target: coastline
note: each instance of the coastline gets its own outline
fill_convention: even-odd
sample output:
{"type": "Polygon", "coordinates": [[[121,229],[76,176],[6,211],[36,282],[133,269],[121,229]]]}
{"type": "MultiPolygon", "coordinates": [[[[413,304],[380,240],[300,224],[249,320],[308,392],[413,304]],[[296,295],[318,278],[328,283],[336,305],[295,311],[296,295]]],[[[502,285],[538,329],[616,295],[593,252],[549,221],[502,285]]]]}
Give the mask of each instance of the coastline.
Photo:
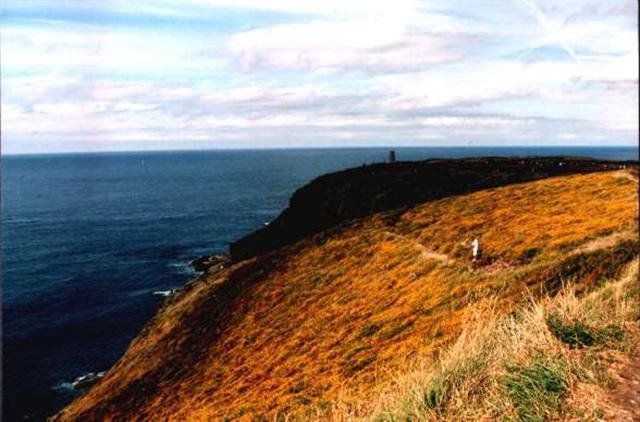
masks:
{"type": "MultiPolygon", "coordinates": [[[[14,368],[20,368],[21,378],[25,379],[24,383],[25,387],[19,387],[23,390],[17,390],[15,385],[19,385],[8,379],[5,385],[7,392],[14,391],[30,391],[22,397],[35,397],[37,393],[50,395],[56,403],[62,403],[69,395],[59,395],[50,389],[64,381],[68,382],[92,371],[98,371],[111,367],[114,362],[121,357],[131,340],[147,322],[151,320],[158,310],[159,305],[166,300],[159,295],[152,298],[152,291],[165,290],[186,284],[182,270],[179,275],[173,268],[168,268],[167,259],[173,259],[172,256],[176,256],[176,262],[182,262],[185,251],[194,248],[207,247],[207,249],[224,249],[224,242],[218,241],[208,233],[218,233],[217,224],[209,224],[199,219],[203,209],[211,209],[211,219],[215,215],[220,215],[216,207],[205,207],[201,204],[215,204],[220,201],[218,197],[230,197],[231,193],[219,193],[226,192],[211,188],[210,184],[214,177],[207,177],[207,169],[211,167],[210,163],[217,156],[213,154],[202,160],[202,165],[195,166],[194,178],[185,191],[193,191],[190,202],[197,205],[193,207],[195,211],[192,217],[182,211],[181,212],[186,218],[196,218],[194,224],[179,223],[180,227],[176,226],[176,222],[172,221],[168,223],[172,225],[171,231],[168,235],[154,226],[147,227],[143,226],[147,230],[157,231],[159,235],[153,244],[162,245],[157,248],[145,245],[145,239],[136,240],[137,233],[142,233],[142,228],[128,226],[128,220],[121,220],[120,215],[126,215],[128,211],[119,209],[117,204],[106,202],[104,208],[104,221],[108,223],[109,231],[113,233],[113,227],[118,228],[114,233],[133,246],[138,244],[143,246],[131,248],[126,243],[116,247],[115,255],[121,263],[130,260],[132,264],[130,269],[122,267],[123,271],[113,270],[100,270],[102,274],[98,273],[94,274],[88,271],[87,275],[93,283],[101,283],[94,285],[87,285],[87,292],[83,293],[83,298],[82,302],[91,305],[93,296],[102,301],[101,295],[101,284],[109,288],[104,292],[105,298],[112,298],[114,303],[114,312],[104,314],[105,325],[111,326],[114,322],[123,327],[122,331],[117,334],[115,340],[112,336],[102,344],[102,340],[98,339],[101,351],[106,347],[110,348],[106,351],[114,356],[101,352],[105,357],[94,357],[86,352],[93,350],[89,339],[81,338],[71,341],[65,341],[64,350],[70,350],[69,344],[78,344],[78,357],[72,357],[72,363],[67,370],[61,366],[62,372],[52,372],[49,377],[43,377],[42,386],[38,387],[34,375],[29,373],[29,369],[36,371],[38,367],[38,362],[25,361],[25,367],[14,365],[14,368]],[[133,321],[136,314],[141,314],[139,322],[133,321]],[[187,230],[201,233],[196,236],[190,235],[187,230]],[[138,294],[130,296],[139,291],[148,292],[143,296],[138,294]],[[131,334],[127,334],[127,327],[134,327],[131,334]],[[112,217],[116,218],[111,222],[107,219],[112,217]],[[148,268],[150,264],[155,265],[153,269],[148,268]],[[87,362],[77,365],[73,362],[87,362]],[[185,244],[184,247],[172,246],[185,244]],[[182,239],[194,239],[185,242],[182,239]],[[116,309],[120,309],[119,313],[114,313],[116,309]],[[210,190],[212,194],[207,194],[210,190]],[[121,317],[120,314],[127,315],[121,317]]],[[[18,163],[27,171],[34,166],[28,162],[31,158],[20,158],[19,163],[11,161],[7,165],[2,178],[9,177],[4,194],[10,195],[12,185],[17,187],[12,175],[19,175],[14,168],[18,163]]],[[[83,163],[76,158],[71,162],[68,157],[61,157],[49,162],[51,166],[55,164],[76,172],[75,163],[83,163]]],[[[143,198],[147,195],[137,191],[141,179],[146,173],[133,173],[132,183],[126,188],[133,194],[143,198]]],[[[147,157],[146,171],[153,168],[153,164],[160,164],[155,160],[168,160],[169,156],[163,155],[152,159],[147,157]]],[[[100,156],[100,160],[116,160],[114,164],[121,162],[125,163],[132,160],[123,154],[113,158],[100,156]]],[[[102,324],[97,317],[103,312],[103,308],[95,308],[96,313],[89,307],[85,306],[90,315],[96,315],[95,324],[102,324]]],[[[265,218],[258,215],[250,226],[259,228],[266,219],[272,220],[273,217],[265,218]]],[[[73,296],[65,299],[64,293],[53,290],[46,297],[61,298],[65,300],[72,300],[73,296]]],[[[228,239],[238,239],[243,235],[243,230],[226,230],[220,233],[236,233],[228,239]]],[[[43,188],[35,191],[45,190],[55,193],[44,179],[36,185],[43,188]]],[[[66,226],[65,231],[77,237],[76,233],[83,233],[72,227],[66,226]]],[[[98,177],[101,173],[100,167],[90,166],[96,170],[91,172],[92,177],[98,177]]],[[[252,220],[242,216],[238,223],[234,223],[234,227],[242,227],[243,222],[252,220]]],[[[52,270],[41,269],[38,274],[47,274],[49,278],[54,276],[52,270]]],[[[291,183],[285,189],[288,197],[294,189],[295,184],[291,183]]],[[[360,151],[358,157],[350,158],[351,162],[361,162],[370,158],[360,158],[360,151]]],[[[49,204],[56,205],[56,198],[65,198],[59,194],[55,197],[47,200],[49,204]]],[[[54,327],[50,332],[60,338],[60,329],[54,327]]],[[[98,190],[96,198],[103,197],[108,197],[107,192],[102,193],[98,190]]],[[[400,158],[407,158],[407,152],[400,148],[400,158]]],[[[9,314],[5,314],[6,321],[10,322],[16,319],[9,314]]],[[[92,209],[86,203],[82,208],[96,210],[100,216],[101,209],[92,209]]],[[[76,310],[72,309],[63,317],[71,317],[76,310]]],[[[31,408],[32,403],[26,403],[20,408],[25,409],[31,408]]],[[[11,401],[16,407],[19,402],[16,397],[8,396],[13,397],[11,401]]],[[[38,404],[33,412],[29,410],[29,414],[37,414],[40,405],[38,404]]],[[[40,280],[36,273],[29,276],[35,281],[40,280]]],[[[77,251],[85,250],[84,244],[78,244],[77,251]]],[[[315,176],[311,170],[307,180],[312,180],[315,176]]],[[[44,191],[38,194],[48,199],[48,194],[44,191]]],[[[55,405],[43,405],[42,409],[55,407],[55,405]]],[[[256,198],[261,198],[263,192],[256,192],[256,198]]],[[[39,346],[43,354],[49,349],[39,346]]],[[[424,149],[419,151],[415,154],[427,154],[424,149]]],[[[79,286],[89,280],[78,280],[79,286]]],[[[324,158],[312,156],[316,162],[324,158]]],[[[98,260],[99,268],[103,268],[102,260],[98,260]]],[[[55,242],[48,250],[55,251],[55,242]]],[[[160,203],[162,209],[158,211],[166,212],[167,207],[163,207],[160,203]]],[[[163,172],[167,173],[172,171],[170,166],[163,172]]],[[[16,360],[9,355],[7,362],[16,360]]],[[[340,163],[332,162],[329,166],[336,166],[340,163]]],[[[176,204],[175,209],[181,210],[180,204],[176,204]]],[[[43,312],[47,309],[46,306],[40,306],[43,312]]],[[[249,231],[251,227],[247,225],[244,230],[249,231]]],[[[39,262],[45,263],[47,259],[40,259],[39,262]]],[[[38,373],[46,375],[41,368],[38,373]]],[[[82,307],[77,311],[86,312],[82,307]]],[[[381,150],[377,149],[375,154],[379,154],[381,150]]],[[[47,212],[51,213],[56,208],[53,208],[47,212]]],[[[11,205],[11,201],[7,201],[6,205],[11,205]]],[[[282,205],[278,205],[278,209],[283,209],[282,205]]],[[[21,238],[27,240],[25,236],[21,234],[21,238]]],[[[12,344],[7,344],[9,351],[12,344]]],[[[298,162],[304,158],[297,157],[298,162]]],[[[333,157],[326,161],[334,161],[333,157]]],[[[61,273],[61,277],[69,277],[61,273]]],[[[105,328],[104,332],[108,332],[109,328],[105,328]]],[[[13,244],[19,245],[14,239],[13,244]]],[[[165,202],[171,202],[170,197],[165,202]]],[[[57,236],[60,240],[66,238],[57,236]]],[[[240,189],[241,185],[233,188],[240,189]]],[[[12,251],[6,250],[7,255],[12,251]]],[[[154,201],[145,201],[151,204],[154,201]]],[[[316,170],[317,174],[323,172],[316,170]]],[[[98,250],[100,254],[106,253],[98,250]]],[[[183,262],[188,266],[188,261],[183,262]]],[[[263,202],[255,202],[259,205],[263,202]]],[[[156,204],[153,208],[159,208],[156,204]]],[[[195,275],[191,280],[199,276],[195,275]]],[[[87,240],[93,239],[89,236],[87,240]]],[[[59,302],[62,299],[55,299],[59,302]]],[[[278,164],[281,168],[283,164],[278,164]]],[[[224,207],[219,209],[224,211],[224,207]]],[[[90,262],[94,262],[91,257],[90,262]]],[[[305,183],[301,182],[298,186],[305,183]]],[[[77,264],[74,268],[78,268],[77,264]]]]}
{"type": "MultiPolygon", "coordinates": [[[[216,341],[224,327],[222,323],[232,317],[230,306],[242,297],[244,291],[257,283],[273,271],[278,262],[285,262],[306,244],[324,244],[324,238],[334,236],[349,227],[358,227],[357,220],[349,219],[346,225],[339,224],[334,229],[330,228],[305,239],[299,244],[295,243],[286,245],[282,250],[276,249],[245,260],[241,259],[229,261],[228,257],[221,256],[203,257],[193,263],[204,271],[202,275],[187,283],[178,295],[171,295],[152,320],[144,328],[125,355],[124,362],[133,358],[127,365],[132,365],[138,352],[146,349],[145,343],[152,341],[144,337],[154,337],[150,330],[161,321],[165,321],[178,309],[193,301],[197,305],[189,304],[190,316],[183,315],[179,318],[189,327],[190,332],[184,333],[189,340],[179,340],[185,350],[175,355],[181,362],[170,360],[164,363],[167,369],[177,365],[195,366],[199,355],[191,353],[192,348],[203,342],[216,341]],[[188,345],[195,341],[193,346],[188,345]],[[188,359],[197,359],[192,362],[188,359]]],[[[622,169],[622,166],[631,165],[637,174],[637,162],[615,163],[597,162],[601,167],[575,170],[569,177],[578,178],[590,173],[604,174],[622,169]]],[[[145,377],[144,384],[150,388],[165,377],[164,369],[156,368],[145,377]]],[[[393,212],[383,212],[379,218],[382,224],[396,224],[396,217],[393,212]]],[[[124,369],[122,359],[107,375],[112,371],[120,372],[124,369]]],[[[540,183],[547,179],[552,184],[555,174],[544,178],[535,180],[534,183],[540,183]]],[[[520,265],[529,265],[530,260],[526,260],[520,265]]],[[[453,195],[453,197],[464,198],[466,195],[453,195]]],[[[122,393],[126,395],[134,392],[128,390],[122,393]]],[[[618,259],[616,251],[612,259],[618,259]]],[[[475,193],[482,194],[483,188],[475,193]]],[[[403,208],[402,213],[407,212],[407,208],[403,208]]],[[[158,344],[153,347],[165,347],[158,344]]],[[[59,414],[64,419],[64,412],[59,414]]],[[[509,183],[504,186],[514,185],[509,183]]]]}

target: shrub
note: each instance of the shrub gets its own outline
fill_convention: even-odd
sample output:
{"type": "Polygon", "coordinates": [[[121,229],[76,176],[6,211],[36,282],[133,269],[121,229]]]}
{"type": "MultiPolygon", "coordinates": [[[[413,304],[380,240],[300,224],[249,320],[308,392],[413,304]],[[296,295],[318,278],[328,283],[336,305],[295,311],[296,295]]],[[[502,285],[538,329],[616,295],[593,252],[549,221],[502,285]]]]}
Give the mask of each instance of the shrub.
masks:
{"type": "Polygon", "coordinates": [[[534,248],[530,248],[526,250],[519,256],[518,261],[522,262],[523,263],[530,263],[533,259],[536,256],[541,252],[541,248],[536,247],[534,248]]]}
{"type": "Polygon", "coordinates": [[[621,241],[612,248],[580,253],[567,258],[557,266],[533,274],[534,278],[527,283],[531,285],[540,282],[547,293],[554,294],[561,290],[563,281],[570,280],[578,280],[583,287],[576,290],[588,291],[597,283],[600,278],[609,279],[619,277],[626,264],[640,253],[640,242],[634,239],[621,241]]]}
{"type": "Polygon", "coordinates": [[[633,184],[634,182],[630,179],[626,177],[616,177],[613,182],[617,185],[624,185],[633,184]]]}
{"type": "Polygon", "coordinates": [[[413,325],[411,322],[409,322],[396,327],[386,331],[380,334],[379,338],[381,339],[379,340],[386,340],[391,338],[394,337],[407,329],[413,325]]]}
{"type": "Polygon", "coordinates": [[[432,409],[439,411],[443,406],[447,399],[450,387],[445,377],[438,377],[431,381],[430,385],[426,388],[423,394],[423,401],[426,407],[432,409]]]}
{"type": "Polygon", "coordinates": [[[350,359],[356,355],[362,352],[372,349],[372,345],[363,345],[365,346],[360,346],[353,349],[347,353],[345,357],[346,359],[350,359]]]}
{"type": "Polygon", "coordinates": [[[365,338],[370,337],[380,330],[380,326],[377,324],[369,324],[361,329],[358,335],[358,338],[365,338]]]}
{"type": "Polygon", "coordinates": [[[376,358],[375,356],[370,356],[365,358],[364,358],[359,361],[355,363],[350,367],[350,371],[352,374],[359,371],[363,369],[372,363],[375,362],[376,358]]]}
{"type": "Polygon", "coordinates": [[[311,404],[311,400],[304,396],[296,396],[296,398],[297,402],[303,405],[307,405],[311,404]]]}
{"type": "Polygon", "coordinates": [[[291,386],[288,390],[289,393],[296,394],[302,391],[306,388],[306,384],[304,381],[300,381],[302,382],[298,382],[296,385],[291,386]]]}

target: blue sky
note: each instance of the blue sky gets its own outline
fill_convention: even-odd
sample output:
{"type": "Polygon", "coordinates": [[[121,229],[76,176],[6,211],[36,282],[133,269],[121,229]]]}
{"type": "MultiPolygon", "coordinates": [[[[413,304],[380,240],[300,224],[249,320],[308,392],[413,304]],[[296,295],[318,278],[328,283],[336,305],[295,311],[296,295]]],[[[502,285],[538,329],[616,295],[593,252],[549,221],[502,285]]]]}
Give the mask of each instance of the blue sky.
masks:
{"type": "Polygon", "coordinates": [[[31,1],[2,1],[2,153],[285,147],[443,145],[636,145],[638,137],[638,83],[637,6],[635,1],[468,0],[464,1],[264,0],[89,1],[71,0],[31,1]]]}

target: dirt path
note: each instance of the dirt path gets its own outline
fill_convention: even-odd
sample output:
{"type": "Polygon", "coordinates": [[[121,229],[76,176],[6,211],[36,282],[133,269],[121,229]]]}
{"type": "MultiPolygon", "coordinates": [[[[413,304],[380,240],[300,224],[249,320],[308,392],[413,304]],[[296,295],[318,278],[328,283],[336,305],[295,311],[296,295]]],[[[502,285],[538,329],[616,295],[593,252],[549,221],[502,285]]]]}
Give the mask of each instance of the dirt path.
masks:
{"type": "Polygon", "coordinates": [[[627,421],[640,421],[640,347],[636,347],[636,351],[632,357],[613,368],[613,376],[615,380],[615,386],[611,391],[609,397],[611,401],[618,409],[608,411],[604,420],[627,421]]]}
{"type": "Polygon", "coordinates": [[[433,251],[428,250],[427,248],[422,245],[419,245],[422,247],[421,256],[424,259],[433,259],[438,260],[444,262],[449,262],[450,260],[449,256],[445,254],[440,253],[433,251]]]}
{"type": "MultiPolygon", "coordinates": [[[[614,354],[615,358],[610,360],[607,367],[614,383],[612,388],[607,393],[608,401],[613,406],[605,411],[604,420],[619,421],[640,421],[640,345],[636,342],[635,349],[633,353],[629,355],[618,352],[614,354]]],[[[629,265],[627,273],[623,276],[632,283],[638,283],[638,273],[640,269],[637,259],[629,265]]],[[[637,330],[632,336],[637,339],[639,333],[637,330]]]]}
{"type": "MultiPolygon", "coordinates": [[[[452,263],[456,261],[448,255],[429,249],[419,242],[409,237],[389,231],[384,233],[398,239],[410,243],[420,250],[420,258],[426,260],[436,260],[445,263],[452,263]]],[[[490,264],[483,264],[482,259],[475,263],[470,260],[466,264],[470,270],[491,273],[506,269],[512,269],[519,264],[503,261],[497,261],[490,264]]]]}
{"type": "Polygon", "coordinates": [[[449,262],[453,260],[447,255],[429,249],[419,242],[406,236],[395,233],[390,231],[386,231],[385,234],[393,236],[393,237],[410,243],[419,249],[421,258],[425,260],[432,259],[437,260],[443,262],[449,262]]]}
{"type": "Polygon", "coordinates": [[[599,249],[609,248],[612,247],[620,241],[626,239],[632,239],[637,236],[637,233],[630,231],[624,231],[620,232],[615,232],[611,234],[596,238],[578,247],[571,251],[571,255],[586,252],[592,252],[599,249]]]}

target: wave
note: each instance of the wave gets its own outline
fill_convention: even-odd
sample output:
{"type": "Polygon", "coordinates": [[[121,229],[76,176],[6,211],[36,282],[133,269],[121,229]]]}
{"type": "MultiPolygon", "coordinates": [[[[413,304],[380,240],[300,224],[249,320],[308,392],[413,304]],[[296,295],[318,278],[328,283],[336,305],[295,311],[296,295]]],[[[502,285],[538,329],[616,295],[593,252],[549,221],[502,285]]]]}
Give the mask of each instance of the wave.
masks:
{"type": "Polygon", "coordinates": [[[200,273],[195,270],[192,265],[190,261],[179,261],[177,262],[172,262],[167,265],[173,273],[187,276],[192,277],[198,276],[200,273]]]}
{"type": "Polygon", "coordinates": [[[62,382],[54,386],[53,389],[59,392],[83,392],[85,391],[94,384],[105,375],[105,371],[98,372],[88,372],[76,377],[73,381],[69,382],[62,382]]]}
{"type": "Polygon", "coordinates": [[[161,290],[153,291],[152,295],[164,296],[162,297],[167,297],[173,294],[178,290],[176,289],[172,289],[168,290],[161,290]]]}

